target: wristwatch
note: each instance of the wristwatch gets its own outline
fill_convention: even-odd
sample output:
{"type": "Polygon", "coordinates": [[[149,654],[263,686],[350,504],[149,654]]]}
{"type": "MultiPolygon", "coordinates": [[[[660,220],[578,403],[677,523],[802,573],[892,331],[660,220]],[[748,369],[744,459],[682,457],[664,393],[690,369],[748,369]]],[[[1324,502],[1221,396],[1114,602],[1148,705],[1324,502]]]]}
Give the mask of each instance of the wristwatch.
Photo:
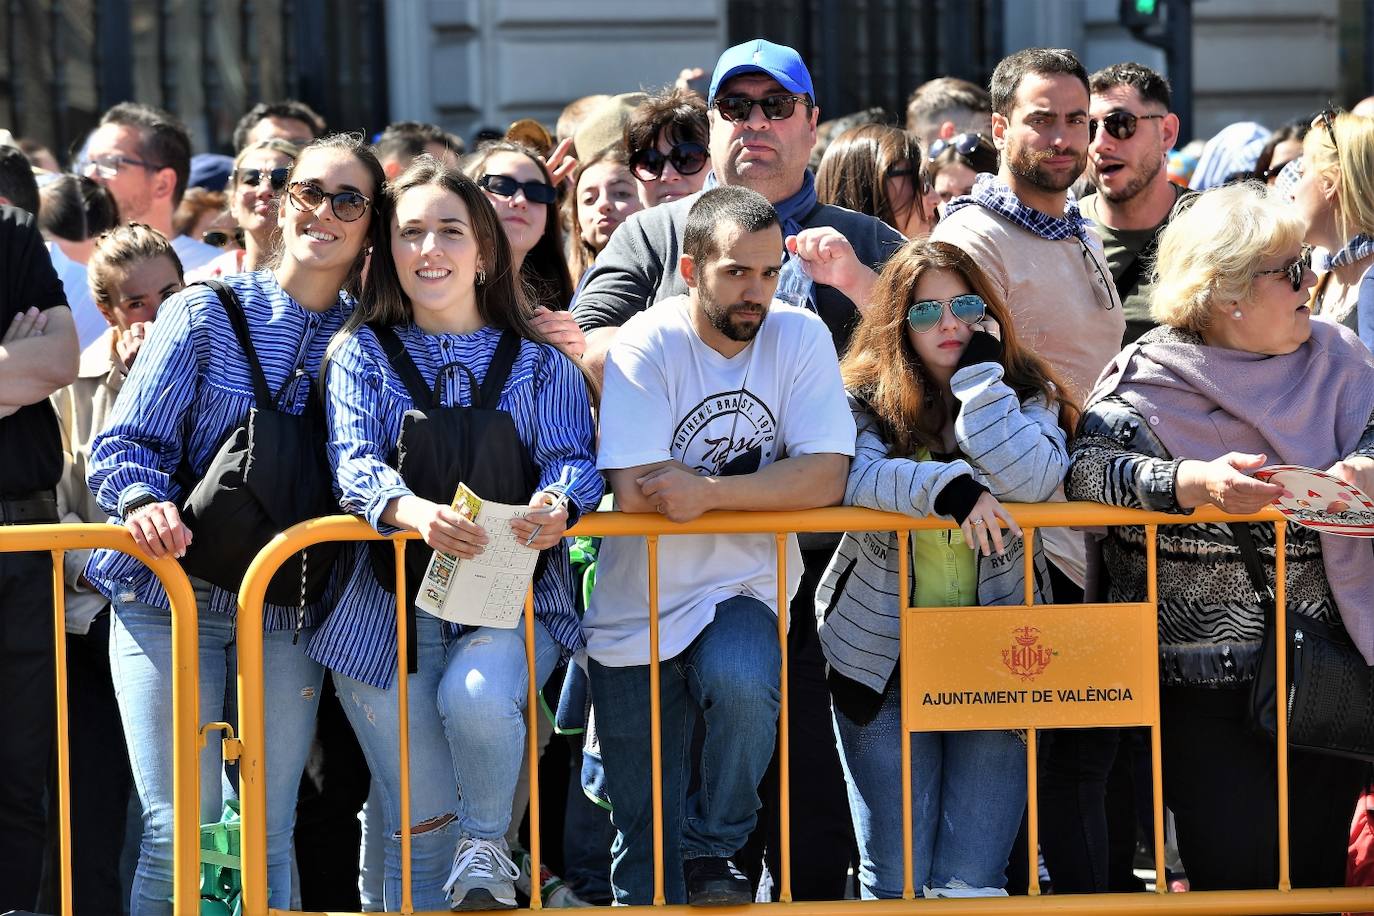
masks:
{"type": "Polygon", "coordinates": [[[123,510],[123,519],[126,520],[136,511],[144,507],[162,501],[155,496],[150,494],[146,494],[137,498],[125,506],[123,510]]]}

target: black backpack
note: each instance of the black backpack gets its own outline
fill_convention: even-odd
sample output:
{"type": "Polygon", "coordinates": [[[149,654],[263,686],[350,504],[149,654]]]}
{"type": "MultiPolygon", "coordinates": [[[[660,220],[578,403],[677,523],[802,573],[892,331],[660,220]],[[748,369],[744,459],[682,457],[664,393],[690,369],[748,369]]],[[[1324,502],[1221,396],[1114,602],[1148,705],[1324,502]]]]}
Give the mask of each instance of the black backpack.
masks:
{"type": "MultiPolygon", "coordinates": [[[[415,495],[442,505],[451,505],[460,482],[484,499],[525,506],[538,487],[539,473],[518,433],[513,416],[498,407],[500,396],[520,350],[521,339],[515,331],[505,330],[479,387],[473,372],[461,362],[447,363],[438,371],[432,392],[398,336],[390,327],[371,325],[391,364],[406,387],[414,406],[405,413],[398,439],[389,461],[415,495]],[[472,394],[470,407],[441,407],[440,391],[447,372],[465,373],[472,394]]],[[[411,670],[414,670],[414,601],[434,549],[417,538],[406,545],[406,605],[410,610],[411,670]]],[[[385,591],[395,593],[395,552],[391,542],[368,542],[372,572],[385,591]]],[[[534,573],[537,580],[546,562],[542,555],[534,573]]]]}
{"type": "MultiPolygon", "coordinates": [[[[186,572],[237,594],[250,562],[275,535],[298,522],[337,512],[325,447],[326,431],[322,406],[313,391],[304,415],[292,415],[279,409],[279,398],[304,371],[300,365],[275,395],[271,392],[254,348],[242,306],[232,289],[217,280],[203,282],[216,293],[230,320],[248,364],[253,383],[255,403],[242,423],[228,432],[203,475],[198,476],[184,463],[177,475],[184,495],[181,516],[195,537],[180,563],[186,572]]],[[[328,586],[341,545],[327,542],[303,550],[284,563],[269,583],[266,599],[271,604],[302,607],[320,600],[328,586]]]]}

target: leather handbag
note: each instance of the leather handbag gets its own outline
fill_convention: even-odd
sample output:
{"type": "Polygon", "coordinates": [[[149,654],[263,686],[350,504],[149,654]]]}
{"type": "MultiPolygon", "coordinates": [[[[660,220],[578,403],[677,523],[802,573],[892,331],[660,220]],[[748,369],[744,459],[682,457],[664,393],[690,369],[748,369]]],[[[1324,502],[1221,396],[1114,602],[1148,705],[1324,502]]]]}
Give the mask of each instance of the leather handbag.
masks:
{"type": "MultiPolygon", "coordinates": [[[[1374,761],[1374,667],[1368,666],[1342,626],[1288,610],[1283,645],[1288,659],[1285,704],[1288,720],[1287,742],[1290,749],[1374,761]]],[[[1266,580],[1249,524],[1231,524],[1231,530],[1266,618],[1258,670],[1252,688],[1249,710],[1250,725],[1272,739],[1277,737],[1278,698],[1276,648],[1276,600],[1266,580]]]]}

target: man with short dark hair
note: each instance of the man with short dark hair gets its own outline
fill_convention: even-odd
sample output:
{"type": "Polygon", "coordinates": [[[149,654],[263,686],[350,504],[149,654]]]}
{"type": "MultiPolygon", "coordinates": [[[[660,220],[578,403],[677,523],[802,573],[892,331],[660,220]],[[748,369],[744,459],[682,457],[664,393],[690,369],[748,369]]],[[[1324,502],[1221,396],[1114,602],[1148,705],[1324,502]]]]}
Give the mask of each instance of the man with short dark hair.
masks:
{"type": "MultiPolygon", "coordinates": [[[[102,117],[99,125],[87,141],[85,175],[108,188],[117,201],[121,221],[146,223],[168,238],[187,272],[191,272],[222,254],[222,250],[176,232],[173,225],[173,215],[187,187],[190,173],[191,141],[186,127],[170,113],[148,105],[126,102],[114,106],[102,117]]],[[[69,296],[76,297],[76,290],[68,290],[69,296]]]]}
{"type": "MultiPolygon", "coordinates": [[[[58,420],[48,396],[75,380],[78,363],[77,334],[61,285],[51,266],[33,215],[12,206],[0,206],[0,526],[58,522],[55,489],[63,474],[64,462],[58,420]]],[[[51,556],[45,553],[0,553],[0,728],[0,911],[35,908],[47,829],[44,798],[55,726],[51,556]]]]}
{"type": "Polygon", "coordinates": [[[283,139],[297,146],[303,147],[324,134],[326,130],[325,120],[306,103],[295,100],[287,99],[275,102],[259,102],[243,115],[237,123],[232,136],[233,148],[239,152],[251,143],[273,138],[283,139]]]}
{"type": "MultiPolygon", "coordinates": [[[[1101,244],[1082,218],[1068,191],[1085,169],[1089,139],[1089,91],[1086,71],[1071,50],[1032,48],[1012,54],[997,65],[991,81],[992,137],[1001,154],[999,174],[979,176],[971,195],[952,200],[930,238],[963,248],[981,267],[1013,315],[1021,340],[1050,363],[1070,387],[1067,395],[1080,404],[1109,360],[1119,351],[1125,323],[1101,244]]],[[[1053,527],[1043,531],[1056,599],[1082,592],[1086,570],[1086,551],[1082,535],[1053,527]]]]}
{"type": "Polygon", "coordinates": [[[400,121],[389,124],[373,145],[373,151],[382,165],[388,179],[394,179],[407,169],[414,159],[423,154],[428,154],[451,168],[456,168],[465,148],[462,139],[434,124],[415,121],[400,121]]]}
{"type": "Polygon", "coordinates": [[[1155,325],[1149,310],[1149,271],[1159,236],[1178,200],[1187,190],[1168,181],[1167,156],[1178,137],[1179,119],[1169,111],[1171,96],[1169,81],[1155,71],[1136,63],[1121,63],[1099,70],[1090,76],[1090,134],[1088,176],[1097,192],[1082,200],[1081,213],[1094,222],[1104,247],[1126,320],[1125,343],[1131,343],[1155,325]]]}
{"type": "Polygon", "coordinates": [[[974,83],[954,77],[941,77],[924,82],[913,91],[907,103],[906,130],[918,137],[923,148],[928,150],[936,139],[948,140],[963,132],[990,135],[992,109],[988,92],[974,83]]]}
{"type": "MultiPolygon", "coordinates": [[[[797,510],[837,504],[842,498],[855,436],[830,335],[814,313],[773,301],[782,267],[782,234],[777,215],[762,194],[730,186],[706,192],[689,208],[678,265],[689,294],[664,300],[628,321],[606,358],[598,466],[607,473],[619,510],[658,513],[673,521],[689,521],[712,509],[797,510]]],[[[751,883],[731,861],[752,832],[760,802],[757,788],[772,755],[779,704],[776,561],[773,535],[688,535],[659,541],[657,570],[663,766],[665,892],[669,903],[746,903],[753,899],[751,883]],[[692,730],[699,714],[706,724],[698,763],[684,765],[693,751],[692,730]]],[[[600,551],[597,582],[584,621],[596,722],[618,836],[613,848],[612,877],[617,903],[650,904],[654,890],[649,730],[648,568],[643,538],[607,538],[600,551]]],[[[801,564],[795,536],[788,536],[789,599],[799,584],[801,564]]]]}
{"type": "Polygon", "coordinates": [[[39,194],[37,185],[29,158],[17,147],[0,144],[0,205],[7,204],[28,212],[36,218],[39,210],[39,194]]]}

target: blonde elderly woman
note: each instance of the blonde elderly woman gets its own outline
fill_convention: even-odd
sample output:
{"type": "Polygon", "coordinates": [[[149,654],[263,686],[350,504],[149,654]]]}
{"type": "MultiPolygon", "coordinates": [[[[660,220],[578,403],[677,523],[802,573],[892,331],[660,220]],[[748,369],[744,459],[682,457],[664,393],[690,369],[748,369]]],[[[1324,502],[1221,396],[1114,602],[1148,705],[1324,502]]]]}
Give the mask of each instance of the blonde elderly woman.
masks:
{"type": "MultiPolygon", "coordinates": [[[[1311,320],[1306,302],[1313,279],[1302,243],[1306,227],[1294,208],[1265,186],[1250,183],[1209,190],[1171,221],[1161,237],[1150,311],[1159,324],[1111,362],[1087,400],[1065,485],[1069,499],[1182,514],[1209,503],[1236,514],[1258,510],[1284,491],[1250,476],[1265,464],[1286,463],[1325,468],[1363,487],[1374,485],[1374,359],[1347,328],[1311,320]]],[[[1257,668],[1264,618],[1229,525],[1199,524],[1160,527],[1158,579],[1164,798],[1176,815],[1180,849],[1194,890],[1277,886],[1276,752],[1272,741],[1253,734],[1246,722],[1247,697],[1257,668]]],[[[1345,627],[1367,660],[1374,658],[1374,556],[1368,540],[1332,537],[1289,525],[1286,544],[1288,608],[1345,627]]],[[[1290,764],[1292,881],[1297,886],[1342,886],[1349,824],[1364,769],[1360,762],[1291,751],[1290,764]]],[[[1139,601],[1146,595],[1144,532],[1139,526],[1108,529],[1102,548],[1106,600],[1139,601]]],[[[1263,564],[1272,581],[1275,549],[1273,525],[1250,526],[1263,564]]]]}

